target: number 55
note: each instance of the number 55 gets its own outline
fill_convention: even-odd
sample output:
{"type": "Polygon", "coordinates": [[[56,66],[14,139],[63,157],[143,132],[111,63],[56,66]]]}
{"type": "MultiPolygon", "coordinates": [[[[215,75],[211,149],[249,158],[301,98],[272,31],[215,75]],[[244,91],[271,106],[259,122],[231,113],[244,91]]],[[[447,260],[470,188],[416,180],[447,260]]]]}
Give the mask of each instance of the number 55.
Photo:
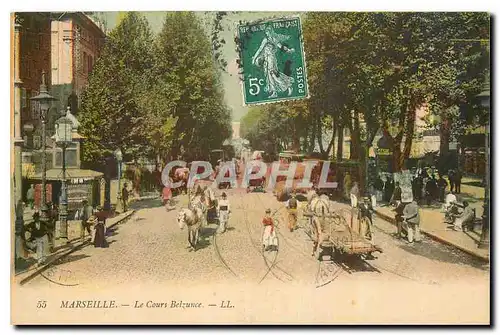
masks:
{"type": "Polygon", "coordinates": [[[254,96],[259,94],[260,90],[259,82],[258,78],[250,78],[249,81],[249,87],[250,85],[249,93],[254,96]]]}
{"type": "Polygon", "coordinates": [[[46,308],[46,301],[38,301],[37,304],[37,308],[46,308]]]}

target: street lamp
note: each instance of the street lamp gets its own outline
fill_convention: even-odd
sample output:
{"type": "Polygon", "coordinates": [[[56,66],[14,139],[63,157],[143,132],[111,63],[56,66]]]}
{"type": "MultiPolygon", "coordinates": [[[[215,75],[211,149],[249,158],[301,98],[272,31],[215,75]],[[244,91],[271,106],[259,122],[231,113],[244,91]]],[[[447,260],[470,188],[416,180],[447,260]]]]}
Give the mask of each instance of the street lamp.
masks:
{"type": "Polygon", "coordinates": [[[61,190],[60,209],[59,213],[60,229],[59,238],[62,240],[63,244],[67,243],[68,237],[68,227],[67,220],[68,214],[67,207],[68,209],[66,176],[66,147],[72,143],[72,130],[73,122],[66,116],[70,112],[70,108],[68,105],[67,111],[63,111],[63,116],[56,121],[56,142],[62,149],[62,171],[61,190]]]}
{"type": "MultiPolygon", "coordinates": [[[[482,223],[482,231],[480,241],[478,245],[479,248],[484,249],[489,248],[489,202],[490,198],[489,181],[489,157],[490,153],[489,138],[489,133],[490,129],[489,118],[485,128],[485,158],[486,162],[485,171],[485,192],[483,208],[482,223]]],[[[488,81],[483,87],[483,91],[477,96],[480,101],[482,106],[487,109],[489,114],[490,106],[490,85],[488,81]]]]}
{"type": "Polygon", "coordinates": [[[49,94],[47,88],[45,81],[45,71],[42,71],[42,81],[40,87],[40,91],[38,95],[29,99],[33,101],[39,102],[40,108],[40,119],[42,123],[42,186],[41,209],[40,221],[45,224],[46,224],[48,220],[47,213],[48,212],[46,195],[46,172],[47,168],[46,153],[46,125],[47,113],[50,107],[50,103],[56,99],[49,94]]]}
{"type": "Polygon", "coordinates": [[[117,199],[116,212],[121,213],[123,210],[121,200],[121,165],[123,157],[122,151],[118,148],[114,152],[115,157],[117,161],[118,169],[118,190],[117,199]]]}

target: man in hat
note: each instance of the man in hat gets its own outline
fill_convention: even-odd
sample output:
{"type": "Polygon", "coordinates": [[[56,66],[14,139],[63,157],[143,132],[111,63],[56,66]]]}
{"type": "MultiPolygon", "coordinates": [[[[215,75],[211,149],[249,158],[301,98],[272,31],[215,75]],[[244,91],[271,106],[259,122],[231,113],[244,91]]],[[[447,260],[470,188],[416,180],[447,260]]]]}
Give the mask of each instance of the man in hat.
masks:
{"type": "Polygon", "coordinates": [[[290,231],[291,232],[292,232],[296,229],[297,217],[297,211],[298,203],[296,198],[295,193],[292,193],[290,199],[289,198],[286,204],[286,207],[288,211],[288,227],[290,231]]]}
{"type": "MultiPolygon", "coordinates": [[[[372,205],[370,196],[367,193],[363,198],[363,202],[359,203],[358,219],[358,223],[362,224],[361,229],[362,235],[367,241],[374,242],[373,227],[372,213],[374,212],[372,205]]],[[[366,257],[367,260],[375,259],[371,252],[366,257]]]]}
{"type": "Polygon", "coordinates": [[[219,232],[223,234],[226,230],[227,223],[229,218],[230,210],[230,204],[227,198],[226,192],[222,192],[221,198],[218,202],[217,210],[217,214],[219,218],[219,232]]]}
{"type": "Polygon", "coordinates": [[[461,205],[457,203],[457,207],[461,207],[461,213],[457,215],[454,221],[454,225],[453,229],[456,231],[463,231],[463,229],[468,227],[473,228],[469,230],[473,230],[474,221],[475,217],[475,210],[470,207],[468,202],[467,201],[463,201],[462,205],[461,205]]]}
{"type": "MultiPolygon", "coordinates": [[[[403,215],[402,217],[406,223],[407,233],[407,238],[409,243],[413,243],[413,241],[420,242],[421,238],[420,233],[420,221],[419,208],[417,202],[413,200],[404,207],[403,211],[403,215]]],[[[398,234],[401,238],[402,226],[403,222],[398,223],[398,234]]]]}
{"type": "Polygon", "coordinates": [[[124,185],[121,191],[121,199],[123,207],[123,211],[126,212],[127,212],[128,208],[129,195],[130,193],[127,187],[128,186],[127,183],[124,183],[124,185]]]}
{"type": "Polygon", "coordinates": [[[267,208],[265,212],[265,215],[262,221],[264,227],[263,236],[263,245],[264,251],[271,251],[273,250],[278,251],[278,243],[275,229],[274,225],[274,221],[271,215],[271,209],[267,208]]]}

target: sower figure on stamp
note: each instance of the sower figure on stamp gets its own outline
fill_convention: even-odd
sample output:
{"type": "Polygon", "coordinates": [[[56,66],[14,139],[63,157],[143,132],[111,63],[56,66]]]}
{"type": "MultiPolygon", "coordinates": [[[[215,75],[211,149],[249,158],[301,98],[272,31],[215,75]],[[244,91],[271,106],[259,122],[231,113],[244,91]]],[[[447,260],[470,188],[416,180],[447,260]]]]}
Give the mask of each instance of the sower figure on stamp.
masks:
{"type": "Polygon", "coordinates": [[[86,199],[82,201],[82,205],[83,205],[80,211],[81,229],[81,231],[80,236],[82,240],[85,238],[85,230],[87,231],[90,236],[91,239],[92,237],[92,233],[88,221],[93,214],[94,212],[93,207],[89,204],[87,199],[86,199]]]}
{"type": "Polygon", "coordinates": [[[291,197],[288,201],[287,200],[286,207],[288,210],[288,227],[290,231],[291,232],[292,232],[296,229],[297,219],[297,211],[298,203],[296,197],[294,193],[293,194],[292,192],[291,197]]]}
{"type": "Polygon", "coordinates": [[[271,251],[273,250],[278,251],[278,243],[273,219],[271,216],[271,210],[266,208],[265,216],[262,221],[264,227],[263,236],[263,245],[264,251],[271,251]]]}
{"type": "Polygon", "coordinates": [[[272,28],[268,26],[265,30],[266,37],[263,39],[258,49],[252,58],[252,64],[263,68],[266,81],[264,91],[270,94],[268,98],[277,98],[279,93],[287,92],[288,96],[292,94],[294,78],[281,72],[278,66],[278,62],[276,53],[280,50],[288,53],[292,53],[296,50],[289,48],[282,43],[291,37],[274,32],[272,28]]]}

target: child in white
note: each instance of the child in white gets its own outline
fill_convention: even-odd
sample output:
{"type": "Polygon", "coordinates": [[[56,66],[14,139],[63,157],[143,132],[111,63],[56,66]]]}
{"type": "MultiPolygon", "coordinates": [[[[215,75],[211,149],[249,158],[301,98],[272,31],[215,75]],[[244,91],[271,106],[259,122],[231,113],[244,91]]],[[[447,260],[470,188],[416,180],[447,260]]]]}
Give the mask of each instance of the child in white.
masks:
{"type": "Polygon", "coordinates": [[[222,193],[222,197],[218,202],[217,212],[219,219],[219,231],[220,233],[224,233],[226,229],[226,226],[229,218],[230,210],[230,204],[227,198],[227,196],[225,192],[222,193]]]}

